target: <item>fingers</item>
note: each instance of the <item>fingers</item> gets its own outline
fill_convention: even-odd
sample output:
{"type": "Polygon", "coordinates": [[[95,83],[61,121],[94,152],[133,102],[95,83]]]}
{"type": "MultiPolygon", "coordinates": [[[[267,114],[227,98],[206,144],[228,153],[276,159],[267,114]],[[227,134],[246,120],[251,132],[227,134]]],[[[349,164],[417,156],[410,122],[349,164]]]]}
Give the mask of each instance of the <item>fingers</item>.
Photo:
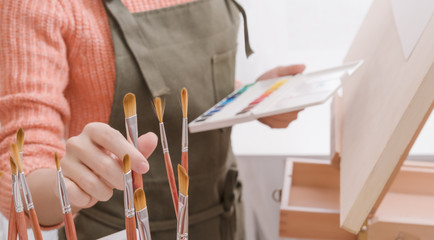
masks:
{"type": "Polygon", "coordinates": [[[83,131],[88,135],[93,142],[116,155],[119,159],[123,159],[124,154],[129,154],[131,161],[131,166],[133,170],[137,172],[142,174],[146,173],[149,169],[149,165],[146,158],[132,145],[126,140],[120,132],[110,127],[109,125],[101,123],[89,123],[83,131]]]}
{"type": "Polygon", "coordinates": [[[141,153],[147,158],[149,158],[152,153],[155,149],[158,143],[158,139],[157,135],[151,132],[149,132],[139,137],[138,142],[138,148],[141,153]]]}
{"type": "Polygon", "coordinates": [[[112,197],[113,193],[113,188],[123,189],[123,171],[120,163],[125,154],[129,154],[131,161],[131,167],[135,172],[144,173],[148,171],[149,167],[146,157],[150,156],[157,146],[158,138],[154,133],[148,133],[141,136],[138,140],[138,150],[125,139],[120,132],[103,123],[89,123],[85,128],[81,134],[68,140],[66,144],[66,153],[61,162],[62,170],[66,180],[67,190],[70,196],[71,205],[77,208],[84,208],[92,206],[98,201],[106,201],[112,197]]]}
{"type": "Polygon", "coordinates": [[[88,194],[85,192],[76,184],[68,178],[65,177],[65,184],[68,195],[68,199],[69,199],[71,205],[79,208],[83,208],[90,207],[89,204],[92,203],[93,198],[88,194]]]}
{"type": "Polygon", "coordinates": [[[293,75],[297,74],[302,73],[305,69],[306,68],[304,64],[298,64],[296,65],[285,66],[279,67],[277,69],[277,75],[278,77],[283,76],[293,75]]]}
{"type": "Polygon", "coordinates": [[[263,118],[258,119],[260,122],[272,128],[286,128],[292,121],[296,120],[300,111],[296,111],[296,112],[285,113],[263,118]]]}
{"type": "Polygon", "coordinates": [[[295,65],[283,66],[277,67],[266,72],[258,78],[258,82],[260,80],[263,80],[275,78],[284,76],[293,75],[301,73],[305,70],[305,65],[303,64],[299,64],[295,65]]]}
{"type": "Polygon", "coordinates": [[[279,120],[261,119],[259,119],[260,122],[272,128],[277,128],[275,129],[282,128],[287,128],[289,125],[293,120],[289,120],[283,121],[279,120]]]}
{"type": "Polygon", "coordinates": [[[95,173],[101,180],[106,182],[108,186],[112,188],[123,189],[123,172],[120,165],[118,161],[114,159],[93,143],[88,137],[82,135],[78,135],[80,136],[69,138],[66,144],[67,153],[61,163],[62,166],[71,162],[75,161],[85,165],[95,173]]]}
{"type": "Polygon", "coordinates": [[[110,186],[121,190],[123,189],[123,171],[118,161],[114,159],[109,155],[104,152],[99,148],[91,143],[89,139],[87,138],[83,140],[88,142],[83,144],[88,146],[77,152],[77,156],[80,161],[90,169],[110,186]]]}
{"type": "MultiPolygon", "coordinates": [[[[113,194],[112,187],[108,186],[96,175],[88,168],[84,165],[77,161],[65,159],[69,156],[65,156],[64,160],[62,160],[62,171],[65,177],[72,180],[72,184],[70,184],[71,191],[75,191],[78,196],[83,196],[85,194],[99,201],[106,201],[110,199],[113,194]]],[[[81,201],[78,200],[79,197],[73,197],[77,198],[74,205],[78,206],[78,204],[85,206],[92,200],[88,197],[81,201]]],[[[71,196],[73,195],[71,192],[71,196]]]]}

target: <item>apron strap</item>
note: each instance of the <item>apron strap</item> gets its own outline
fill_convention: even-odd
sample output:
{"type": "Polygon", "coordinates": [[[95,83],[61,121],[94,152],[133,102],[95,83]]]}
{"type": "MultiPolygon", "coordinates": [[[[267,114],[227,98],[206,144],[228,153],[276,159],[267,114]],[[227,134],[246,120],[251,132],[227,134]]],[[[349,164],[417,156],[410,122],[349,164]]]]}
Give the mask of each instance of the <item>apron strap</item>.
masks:
{"type": "Polygon", "coordinates": [[[158,66],[149,55],[150,55],[150,50],[145,46],[149,45],[144,34],[133,16],[121,1],[122,0],[103,0],[104,3],[108,11],[116,21],[125,38],[126,43],[134,57],[139,67],[141,73],[153,97],[161,96],[169,93],[169,89],[166,85],[160,72],[158,66]]]}
{"type": "Polygon", "coordinates": [[[243,19],[244,28],[244,32],[245,50],[246,56],[248,57],[252,54],[254,53],[250,45],[248,29],[247,18],[246,13],[244,9],[240,4],[235,1],[237,0],[232,0],[237,9],[239,10],[242,15],[243,19]]]}
{"type": "Polygon", "coordinates": [[[222,215],[222,222],[221,227],[222,239],[229,240],[234,239],[234,235],[232,234],[236,232],[236,222],[237,224],[235,209],[235,203],[237,200],[235,194],[235,189],[237,186],[238,180],[237,182],[238,176],[238,170],[231,168],[226,175],[226,179],[224,184],[223,201],[223,206],[225,211],[222,215]]]}

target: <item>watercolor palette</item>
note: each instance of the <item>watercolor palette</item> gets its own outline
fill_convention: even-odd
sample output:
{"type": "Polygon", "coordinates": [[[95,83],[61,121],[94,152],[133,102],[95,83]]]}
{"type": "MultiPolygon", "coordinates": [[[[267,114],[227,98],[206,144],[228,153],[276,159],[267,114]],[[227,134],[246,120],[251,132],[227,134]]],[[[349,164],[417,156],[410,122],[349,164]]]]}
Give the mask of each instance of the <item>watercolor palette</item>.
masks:
{"type": "Polygon", "coordinates": [[[236,90],[223,99],[214,106],[191,122],[189,126],[190,133],[198,132],[227,127],[231,126],[235,124],[250,121],[259,118],[303,109],[307,107],[323,103],[329,99],[340,87],[343,81],[351,75],[362,63],[362,61],[355,62],[311,73],[289,76],[252,83],[246,85],[241,88],[236,90]]]}

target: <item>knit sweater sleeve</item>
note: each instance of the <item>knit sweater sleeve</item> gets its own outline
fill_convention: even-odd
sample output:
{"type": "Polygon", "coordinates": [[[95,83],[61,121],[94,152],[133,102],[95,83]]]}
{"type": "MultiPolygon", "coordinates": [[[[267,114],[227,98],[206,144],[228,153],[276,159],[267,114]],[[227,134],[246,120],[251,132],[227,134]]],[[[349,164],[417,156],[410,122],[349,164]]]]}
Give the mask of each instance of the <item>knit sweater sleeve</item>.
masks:
{"type": "Polygon", "coordinates": [[[5,216],[9,216],[11,195],[11,182],[9,160],[9,147],[11,143],[16,141],[16,132],[21,126],[25,133],[23,167],[25,174],[41,168],[54,168],[54,152],[64,155],[65,147],[63,139],[70,117],[69,105],[63,93],[68,84],[68,65],[67,52],[65,44],[65,32],[67,28],[68,16],[60,5],[54,0],[37,1],[33,0],[12,1],[8,0],[0,0],[0,53],[0,170],[5,173],[0,181],[0,210],[5,216]]]}

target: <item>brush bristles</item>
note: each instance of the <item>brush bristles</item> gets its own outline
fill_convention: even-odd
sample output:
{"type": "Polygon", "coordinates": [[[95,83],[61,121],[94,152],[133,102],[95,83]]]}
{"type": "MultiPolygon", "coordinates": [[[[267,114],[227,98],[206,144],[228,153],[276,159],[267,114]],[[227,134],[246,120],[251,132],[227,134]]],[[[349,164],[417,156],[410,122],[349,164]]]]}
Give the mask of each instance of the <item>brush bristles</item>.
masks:
{"type": "Polygon", "coordinates": [[[57,152],[55,154],[55,160],[57,171],[61,171],[59,170],[61,169],[60,162],[57,152]]]}
{"type": "Polygon", "coordinates": [[[125,118],[128,118],[132,116],[136,115],[136,100],[135,95],[131,93],[127,93],[124,97],[123,102],[124,108],[125,118]]]}
{"type": "Polygon", "coordinates": [[[164,105],[161,98],[160,97],[156,97],[155,99],[154,97],[154,105],[157,116],[158,119],[160,123],[163,122],[164,106],[162,105],[164,105]]]}
{"type": "Polygon", "coordinates": [[[125,154],[125,155],[123,159],[123,168],[124,174],[129,173],[127,172],[131,171],[131,165],[130,158],[128,154],[125,154]]]}
{"type": "Polygon", "coordinates": [[[12,143],[10,146],[12,152],[12,156],[15,161],[16,164],[18,168],[19,172],[23,172],[21,161],[17,145],[16,143],[12,143]]]}
{"type": "Polygon", "coordinates": [[[183,118],[187,118],[188,108],[188,93],[186,88],[183,88],[181,91],[181,98],[182,106],[183,118]]]}
{"type": "Polygon", "coordinates": [[[17,141],[18,151],[21,152],[23,151],[24,139],[24,132],[22,128],[18,128],[20,129],[17,132],[17,141]]]}
{"type": "Polygon", "coordinates": [[[10,165],[12,174],[17,175],[17,168],[15,163],[12,157],[10,155],[10,165]]]}
{"type": "Polygon", "coordinates": [[[138,188],[134,193],[134,202],[136,210],[137,211],[139,211],[145,208],[146,208],[147,204],[146,201],[146,197],[143,189],[142,188],[138,188]]]}
{"type": "Polygon", "coordinates": [[[189,177],[184,167],[181,166],[183,165],[178,164],[178,174],[179,190],[180,194],[183,194],[184,196],[188,196],[189,181],[189,177]]]}

